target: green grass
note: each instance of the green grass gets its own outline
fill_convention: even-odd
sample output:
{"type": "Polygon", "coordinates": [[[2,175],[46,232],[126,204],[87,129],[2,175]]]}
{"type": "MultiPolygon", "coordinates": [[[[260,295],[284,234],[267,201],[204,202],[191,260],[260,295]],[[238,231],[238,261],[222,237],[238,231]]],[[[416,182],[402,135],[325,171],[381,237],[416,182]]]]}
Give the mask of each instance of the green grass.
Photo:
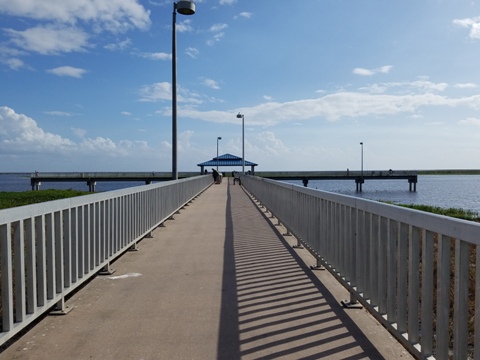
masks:
{"type": "Polygon", "coordinates": [[[48,190],[31,191],[21,192],[0,192],[0,209],[4,209],[26,205],[34,204],[39,203],[61,199],[85,195],[90,194],[89,192],[73,190],[72,189],[64,190],[60,190],[50,189],[48,190]]]}
{"type": "MultiPolygon", "coordinates": [[[[395,205],[409,208],[426,212],[447,216],[460,219],[472,221],[480,222],[480,215],[476,212],[459,208],[443,208],[435,206],[422,205],[410,204],[393,204],[395,205]]],[[[387,202],[391,204],[391,202],[387,202]]]]}

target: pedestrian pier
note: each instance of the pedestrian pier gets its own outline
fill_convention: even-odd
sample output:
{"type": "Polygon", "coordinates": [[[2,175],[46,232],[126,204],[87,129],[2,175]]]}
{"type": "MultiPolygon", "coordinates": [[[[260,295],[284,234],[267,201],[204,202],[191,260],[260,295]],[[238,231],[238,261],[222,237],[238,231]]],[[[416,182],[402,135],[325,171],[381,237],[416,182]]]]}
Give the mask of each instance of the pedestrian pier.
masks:
{"type": "Polygon", "coordinates": [[[362,192],[362,186],[366,180],[408,180],[409,191],[416,191],[416,185],[418,181],[418,175],[416,171],[399,170],[395,171],[391,170],[359,171],[314,171],[292,172],[257,172],[256,175],[266,178],[283,181],[288,180],[300,180],[306,188],[310,180],[353,180],[356,185],[356,191],[362,192]]]}
{"type": "MultiPolygon", "coordinates": [[[[306,188],[310,180],[351,180],[355,182],[356,186],[356,191],[362,191],[362,186],[366,180],[407,180],[409,185],[409,191],[416,191],[416,186],[418,179],[417,172],[400,170],[400,171],[387,170],[383,171],[326,171],[278,172],[264,172],[256,173],[257,176],[281,181],[290,180],[301,180],[306,188]]],[[[123,181],[142,182],[149,184],[155,182],[171,180],[171,173],[157,172],[116,172],[112,173],[108,172],[54,173],[42,173],[36,172],[31,175],[31,186],[32,190],[39,190],[42,183],[49,182],[85,182],[90,192],[95,192],[96,188],[97,182],[114,182],[123,181]]],[[[198,173],[187,172],[179,173],[179,178],[197,177],[198,173]]],[[[222,166],[231,166],[230,162],[222,161],[222,166]]],[[[208,164],[213,164],[216,162],[208,162],[208,164]]],[[[203,174],[203,165],[202,170],[201,174],[203,174]]]]}
{"type": "Polygon", "coordinates": [[[95,277],[67,299],[64,305],[73,310],[62,316],[49,316],[41,319],[0,354],[0,359],[166,359],[170,360],[201,359],[410,359],[410,354],[363,308],[345,309],[339,302],[350,295],[327,271],[316,271],[309,267],[317,263],[306,249],[292,247],[298,242],[293,236],[285,235],[288,231],[247,194],[243,188],[225,179],[222,184],[213,185],[137,244],[134,252],[130,251],[110,264],[115,273],[95,277]]]}
{"type": "Polygon", "coordinates": [[[480,224],[427,213],[383,203],[321,191],[254,176],[241,176],[241,186],[227,181],[214,185],[210,174],[26,206],[0,211],[0,316],[0,359],[292,359],[410,359],[456,359],[479,358],[480,317],[476,316],[480,308],[480,258],[479,254],[480,224]]]}
{"type": "MultiPolygon", "coordinates": [[[[40,190],[41,184],[47,182],[85,182],[90,192],[95,192],[96,188],[97,182],[117,182],[121,181],[132,182],[142,182],[145,184],[150,184],[156,182],[172,180],[171,173],[159,172],[75,172],[59,173],[61,172],[43,173],[36,172],[31,174],[30,179],[32,190],[40,190]]],[[[179,178],[183,178],[192,177],[198,175],[197,173],[187,172],[179,173],[179,178]]]]}

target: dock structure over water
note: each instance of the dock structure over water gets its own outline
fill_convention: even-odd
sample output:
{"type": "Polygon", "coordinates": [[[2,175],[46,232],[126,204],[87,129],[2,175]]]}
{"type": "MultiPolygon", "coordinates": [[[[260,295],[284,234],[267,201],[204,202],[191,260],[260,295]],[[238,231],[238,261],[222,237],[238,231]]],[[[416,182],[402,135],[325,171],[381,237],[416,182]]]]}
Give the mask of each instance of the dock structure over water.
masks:
{"type": "MultiPolygon", "coordinates": [[[[95,277],[65,302],[67,307],[74,309],[64,316],[50,316],[43,319],[2,353],[0,358],[43,359],[167,359],[172,360],[195,359],[241,360],[256,359],[413,359],[407,350],[364,309],[343,309],[338,300],[348,297],[348,292],[326,271],[313,271],[308,267],[316,262],[306,249],[292,247],[296,242],[295,237],[283,235],[288,230],[273,219],[238,185],[229,180],[210,187],[171,219],[137,244],[136,251],[129,251],[112,264],[115,274],[95,277]]],[[[74,211],[87,224],[98,221],[97,207],[83,206],[74,211]]],[[[115,201],[114,207],[133,203],[130,194],[123,200],[115,201]]],[[[86,248],[92,238],[84,242],[87,256],[94,248],[86,248]]],[[[107,194],[93,194],[84,198],[99,198],[107,194]]],[[[149,194],[140,203],[153,201],[149,194]]],[[[130,215],[138,214],[138,204],[130,215]]],[[[128,229],[121,218],[119,225],[128,229]]],[[[85,258],[88,263],[97,256],[85,258]]]]}
{"type": "MultiPolygon", "coordinates": [[[[287,171],[281,172],[259,172],[255,174],[256,176],[277,180],[301,180],[306,188],[310,180],[351,180],[355,181],[357,191],[362,191],[362,184],[367,180],[396,180],[403,179],[408,181],[409,187],[409,191],[416,191],[416,186],[418,179],[417,171],[407,171],[403,170],[395,171],[390,170],[382,171],[345,171],[309,171],[291,172],[287,171]]],[[[40,173],[36,172],[31,175],[31,184],[32,190],[39,190],[42,182],[80,182],[85,181],[88,187],[90,192],[95,192],[97,182],[106,181],[114,182],[123,181],[139,181],[148,184],[155,182],[172,180],[171,173],[163,172],[100,172],[40,173]]],[[[186,178],[196,176],[199,174],[191,171],[179,173],[179,178],[186,178]]],[[[238,165],[238,163],[224,163],[219,166],[231,166],[238,165]]],[[[256,164],[248,162],[253,168],[256,164]]]]}
{"type": "Polygon", "coordinates": [[[98,358],[105,359],[190,359],[333,358],[408,359],[410,354],[419,359],[474,358],[480,319],[471,317],[478,309],[479,288],[468,284],[480,282],[480,265],[471,254],[478,253],[480,224],[360,198],[311,189],[260,177],[241,175],[241,185],[227,180],[215,185],[210,174],[189,178],[0,210],[0,305],[0,350],[2,358],[43,359],[98,358]],[[67,316],[44,318],[52,309],[67,316]],[[18,340],[5,350],[4,346],[16,336],[18,340]]]}
{"type": "Polygon", "coordinates": [[[395,171],[391,170],[361,171],[348,171],[336,171],[286,172],[257,172],[256,176],[277,180],[297,180],[302,181],[304,186],[307,187],[309,180],[354,180],[355,182],[357,191],[362,191],[362,184],[367,180],[395,180],[404,179],[408,181],[409,187],[409,191],[416,191],[416,186],[418,179],[418,175],[416,171],[409,171],[403,170],[395,171]]]}
{"type": "MultiPolygon", "coordinates": [[[[39,190],[42,182],[86,182],[90,192],[95,192],[97,182],[113,182],[128,181],[143,182],[146,184],[150,184],[156,182],[172,180],[171,172],[88,172],[54,172],[44,173],[36,172],[31,175],[31,184],[32,190],[39,190]]],[[[189,172],[179,173],[179,179],[190,177],[197,176],[197,173],[189,172]]]]}

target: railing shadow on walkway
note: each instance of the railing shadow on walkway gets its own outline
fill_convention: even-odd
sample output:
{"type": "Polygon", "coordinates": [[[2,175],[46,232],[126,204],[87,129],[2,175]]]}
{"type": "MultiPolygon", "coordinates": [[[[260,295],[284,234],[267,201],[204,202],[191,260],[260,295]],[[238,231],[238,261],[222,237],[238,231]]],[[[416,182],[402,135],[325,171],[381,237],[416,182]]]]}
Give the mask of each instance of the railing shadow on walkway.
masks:
{"type": "Polygon", "coordinates": [[[278,229],[267,218],[264,212],[255,205],[252,199],[240,193],[240,186],[234,190],[229,185],[227,200],[223,282],[218,349],[217,353],[220,360],[243,359],[273,359],[280,358],[313,359],[325,358],[334,359],[384,359],[381,354],[346,313],[345,310],[288,243],[278,229]],[[277,237],[272,239],[271,233],[272,229],[277,237]],[[235,206],[232,205],[232,197],[235,197],[235,206]],[[251,207],[255,207],[257,211],[252,211],[251,207]]]}

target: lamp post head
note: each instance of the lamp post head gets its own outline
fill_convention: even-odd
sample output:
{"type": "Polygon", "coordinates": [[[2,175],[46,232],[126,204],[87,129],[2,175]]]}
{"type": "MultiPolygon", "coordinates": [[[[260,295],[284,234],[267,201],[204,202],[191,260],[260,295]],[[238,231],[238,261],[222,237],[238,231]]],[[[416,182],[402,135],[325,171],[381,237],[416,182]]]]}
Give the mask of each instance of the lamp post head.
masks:
{"type": "Polygon", "coordinates": [[[177,1],[179,2],[175,3],[175,8],[177,12],[183,15],[193,15],[195,12],[195,3],[192,1],[177,1]]]}
{"type": "Polygon", "coordinates": [[[238,113],[236,117],[239,118],[243,118],[243,115],[240,113],[238,113]]]}
{"type": "Polygon", "coordinates": [[[363,142],[360,142],[360,145],[363,145],[363,142]]]}
{"type": "Polygon", "coordinates": [[[218,137],[217,140],[221,140],[222,138],[223,137],[218,137]]]}

